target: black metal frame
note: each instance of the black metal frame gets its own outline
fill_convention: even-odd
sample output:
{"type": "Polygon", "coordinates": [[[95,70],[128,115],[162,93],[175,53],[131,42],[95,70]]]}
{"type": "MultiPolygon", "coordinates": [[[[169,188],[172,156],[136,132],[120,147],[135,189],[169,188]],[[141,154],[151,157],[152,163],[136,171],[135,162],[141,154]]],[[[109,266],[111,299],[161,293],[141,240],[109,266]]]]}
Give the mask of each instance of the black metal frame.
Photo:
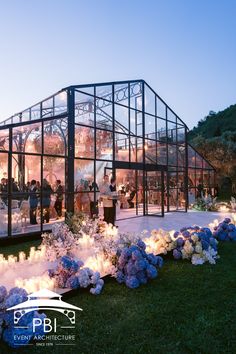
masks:
{"type": "MultiPolygon", "coordinates": [[[[74,212],[75,184],[75,165],[81,161],[90,161],[94,168],[93,173],[94,181],[98,181],[97,162],[109,164],[114,171],[118,168],[126,168],[143,171],[143,183],[145,199],[143,205],[143,215],[147,215],[146,202],[146,171],[161,171],[162,179],[162,193],[161,216],[164,216],[165,209],[164,200],[164,194],[167,200],[166,211],[173,211],[170,207],[170,193],[175,189],[178,197],[180,180],[184,186],[185,204],[184,209],[179,210],[177,205],[175,211],[187,211],[188,205],[188,149],[192,148],[187,141],[187,135],[188,127],[165,102],[161,97],[157,95],[144,80],[130,80],[124,81],[70,86],[61,90],[54,95],[0,123],[0,143],[5,130],[8,131],[9,148],[5,150],[0,148],[0,154],[8,154],[8,236],[12,235],[11,223],[12,213],[11,205],[13,197],[11,180],[12,176],[12,163],[13,155],[32,156],[38,156],[41,162],[40,177],[41,184],[43,177],[43,162],[45,157],[58,158],[64,159],[65,171],[65,199],[67,212],[74,212]],[[30,124],[37,124],[41,127],[42,135],[41,141],[42,147],[41,152],[34,153],[27,151],[15,151],[13,145],[13,129],[26,127],[30,124]],[[65,151],[63,155],[45,153],[44,130],[45,124],[57,121],[67,123],[65,142],[65,151]],[[92,154],[83,156],[77,156],[75,143],[76,129],[85,129],[93,133],[94,141],[92,154]],[[105,133],[113,137],[110,143],[111,153],[105,160],[101,155],[97,155],[97,146],[101,138],[99,134],[105,133]],[[117,152],[118,146],[117,133],[125,142],[125,147],[128,151],[125,161],[120,160],[117,152]],[[79,118],[92,114],[92,124],[89,120],[85,122],[79,118]],[[173,173],[176,177],[176,187],[172,188],[170,183],[173,173]],[[124,113],[129,122],[125,121],[122,117],[116,115],[119,111],[124,113]],[[99,92],[103,87],[110,89],[104,93],[99,92]],[[86,97],[78,102],[77,97],[86,97]],[[166,174],[166,187],[164,183],[164,174],[166,174]],[[179,158],[183,151],[183,160],[179,158]],[[140,150],[140,141],[142,146],[140,150]]],[[[39,232],[43,232],[42,213],[42,193],[40,193],[41,221],[39,232]]],[[[211,173],[216,170],[207,162],[211,173]]],[[[203,158],[200,170],[203,171],[203,158]]],[[[122,148],[121,142],[118,147],[122,148]]]]}

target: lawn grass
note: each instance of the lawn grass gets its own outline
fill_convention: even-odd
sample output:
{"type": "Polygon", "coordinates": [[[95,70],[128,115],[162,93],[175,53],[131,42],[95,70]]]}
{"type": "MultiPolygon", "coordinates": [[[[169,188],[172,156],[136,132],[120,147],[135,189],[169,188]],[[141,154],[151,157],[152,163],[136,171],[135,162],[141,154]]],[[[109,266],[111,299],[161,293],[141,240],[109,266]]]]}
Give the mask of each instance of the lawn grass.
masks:
{"type": "MultiPolygon", "coordinates": [[[[105,286],[101,296],[93,296],[85,289],[64,300],[82,308],[84,312],[77,312],[76,323],[76,346],[70,347],[36,348],[38,347],[22,348],[17,353],[68,353],[86,353],[90,354],[105,353],[172,353],[235,353],[236,339],[236,243],[221,243],[219,247],[220,258],[216,266],[207,264],[200,266],[194,266],[186,261],[176,261],[168,259],[159,274],[158,278],[135,290],[130,290],[123,285],[119,285],[114,279],[109,278],[105,280],[105,286]]],[[[32,244],[26,244],[6,250],[8,254],[29,248],[32,244]]],[[[14,353],[4,345],[0,344],[0,353],[14,353]]],[[[61,325],[69,325],[65,316],[57,316],[61,325]]],[[[65,334],[72,334],[68,331],[59,329],[58,333],[65,334]]]]}

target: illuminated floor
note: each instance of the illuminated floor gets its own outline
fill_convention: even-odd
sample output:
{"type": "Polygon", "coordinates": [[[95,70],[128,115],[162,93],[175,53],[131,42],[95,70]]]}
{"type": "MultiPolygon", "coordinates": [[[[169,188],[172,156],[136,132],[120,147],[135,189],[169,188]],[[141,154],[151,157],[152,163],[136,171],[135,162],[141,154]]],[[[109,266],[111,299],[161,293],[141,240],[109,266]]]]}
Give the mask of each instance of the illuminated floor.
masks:
{"type": "MultiPolygon", "coordinates": [[[[142,216],[143,208],[138,208],[139,217],[134,217],[138,215],[136,215],[136,209],[122,209],[117,212],[117,219],[116,224],[120,229],[121,231],[136,232],[140,232],[145,229],[150,230],[156,228],[161,228],[167,230],[176,230],[184,226],[188,226],[196,224],[200,226],[206,226],[215,219],[221,220],[225,217],[230,217],[230,213],[205,212],[193,211],[191,210],[186,213],[182,212],[173,212],[165,213],[165,217],[159,217],[155,215],[151,216],[142,216]]],[[[40,225],[31,225],[27,224],[27,226],[22,225],[18,229],[13,235],[24,234],[29,234],[40,230],[40,225]]],[[[54,219],[50,219],[50,223],[43,225],[43,231],[51,230],[52,225],[59,222],[64,222],[64,217],[58,220],[54,219]]],[[[154,208],[149,207],[149,211],[155,213],[161,212],[155,205],[154,208]]],[[[6,237],[8,233],[4,232],[4,234],[0,234],[0,237],[6,237]]],[[[102,207],[99,211],[102,216],[102,207]]]]}
{"type": "Polygon", "coordinates": [[[164,217],[146,216],[138,218],[125,220],[117,220],[116,224],[121,231],[134,232],[140,232],[145,229],[150,230],[157,228],[158,229],[173,230],[178,230],[184,226],[190,226],[196,224],[200,226],[206,226],[215,219],[221,220],[225,217],[230,217],[230,213],[205,212],[193,211],[191,210],[186,213],[182,212],[174,212],[166,213],[164,217]]]}

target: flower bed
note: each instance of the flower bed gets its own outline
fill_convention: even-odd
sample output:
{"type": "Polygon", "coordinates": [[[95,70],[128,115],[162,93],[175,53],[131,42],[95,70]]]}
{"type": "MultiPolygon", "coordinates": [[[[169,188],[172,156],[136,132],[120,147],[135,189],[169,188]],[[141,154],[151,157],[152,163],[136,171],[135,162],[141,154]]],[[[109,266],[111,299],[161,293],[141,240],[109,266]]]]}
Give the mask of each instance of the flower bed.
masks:
{"type": "MultiPolygon", "coordinates": [[[[108,275],[114,276],[119,283],[123,283],[129,288],[134,289],[152,279],[156,278],[163,264],[162,255],[168,254],[176,260],[188,260],[197,265],[207,262],[214,265],[218,257],[217,247],[218,241],[229,240],[236,241],[236,228],[229,218],[220,223],[215,221],[210,227],[189,226],[176,231],[169,232],[161,230],[144,231],[140,234],[120,233],[118,229],[99,220],[92,221],[80,215],[79,218],[73,217],[68,225],[63,223],[54,225],[51,234],[43,233],[42,242],[38,249],[31,248],[28,258],[23,252],[19,252],[19,257],[9,256],[7,260],[0,254],[0,274],[4,287],[0,287],[0,307],[3,314],[12,300],[5,301],[18,291],[10,289],[16,286],[24,289],[24,295],[44,288],[57,291],[90,287],[90,293],[96,295],[100,294],[104,285],[104,281],[101,277],[108,275]],[[24,279],[25,269],[29,272],[28,277],[24,279]]],[[[13,333],[6,315],[2,315],[0,325],[8,330],[2,338],[11,345],[8,339],[8,333],[13,333]]],[[[13,298],[19,302],[23,301],[19,294],[13,298]]]]}

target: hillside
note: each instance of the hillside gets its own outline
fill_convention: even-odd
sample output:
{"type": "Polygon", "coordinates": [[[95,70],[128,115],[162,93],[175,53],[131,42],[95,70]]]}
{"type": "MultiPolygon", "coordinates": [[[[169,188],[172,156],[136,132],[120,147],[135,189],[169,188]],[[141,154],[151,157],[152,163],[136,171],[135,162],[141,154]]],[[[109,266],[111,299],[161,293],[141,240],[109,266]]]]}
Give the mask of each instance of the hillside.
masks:
{"type": "Polygon", "coordinates": [[[198,125],[191,130],[188,135],[189,141],[193,140],[197,136],[201,136],[205,138],[212,138],[221,136],[225,131],[232,131],[230,132],[236,131],[236,104],[232,105],[224,110],[217,113],[211,111],[208,116],[203,119],[199,121],[198,125]]]}

